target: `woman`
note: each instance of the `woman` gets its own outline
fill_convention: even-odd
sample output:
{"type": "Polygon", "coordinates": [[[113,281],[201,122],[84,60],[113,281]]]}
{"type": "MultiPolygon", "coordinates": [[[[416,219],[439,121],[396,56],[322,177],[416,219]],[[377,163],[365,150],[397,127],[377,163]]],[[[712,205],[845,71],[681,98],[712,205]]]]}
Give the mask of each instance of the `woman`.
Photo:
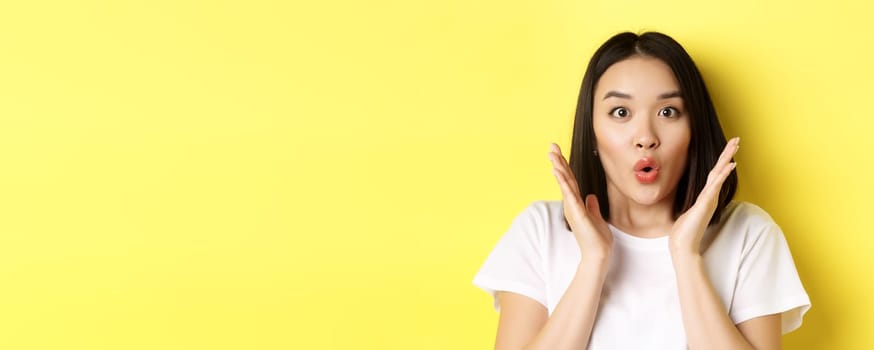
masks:
{"type": "Polygon", "coordinates": [[[739,139],[726,140],[698,68],[679,43],[664,34],[651,32],[642,34],[622,33],[611,38],[595,52],[585,74],[578,99],[569,165],[557,145],[552,144],[549,157],[564,200],[534,202],[518,215],[474,278],[474,283],[494,296],[495,307],[500,313],[495,349],[779,349],[782,335],[799,327],[811,303],[801,283],[782,231],[766,212],[753,204],[731,201],[738,183],[732,158],[738,149],[739,139]]]}

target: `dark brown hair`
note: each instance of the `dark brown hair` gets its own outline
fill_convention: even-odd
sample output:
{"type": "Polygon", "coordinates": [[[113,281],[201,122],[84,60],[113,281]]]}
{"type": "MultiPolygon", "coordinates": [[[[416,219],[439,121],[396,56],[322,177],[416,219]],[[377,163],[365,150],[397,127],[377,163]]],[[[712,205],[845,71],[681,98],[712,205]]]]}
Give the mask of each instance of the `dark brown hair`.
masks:
{"type": "MultiPolygon", "coordinates": [[[[593,127],[593,97],[596,84],[605,71],[614,64],[636,55],[656,58],[667,64],[673,72],[680,86],[680,92],[690,119],[691,137],[688,150],[687,165],[678,184],[673,206],[675,219],[692,206],[706,183],[708,174],[716,162],[727,142],[720,124],[713,104],[702,77],[692,59],[680,44],[667,35],[656,32],[647,32],[639,35],[631,32],[624,32],[611,37],[595,53],[589,63],[582,82],[576,112],[569,160],[569,164],[579,185],[582,198],[591,193],[597,196],[604,219],[609,219],[609,204],[607,195],[606,176],[599,158],[594,155],[596,140],[593,127]]],[[[719,222],[722,211],[734,196],[738,183],[737,173],[732,171],[721,187],[717,208],[709,224],[719,222]]]]}

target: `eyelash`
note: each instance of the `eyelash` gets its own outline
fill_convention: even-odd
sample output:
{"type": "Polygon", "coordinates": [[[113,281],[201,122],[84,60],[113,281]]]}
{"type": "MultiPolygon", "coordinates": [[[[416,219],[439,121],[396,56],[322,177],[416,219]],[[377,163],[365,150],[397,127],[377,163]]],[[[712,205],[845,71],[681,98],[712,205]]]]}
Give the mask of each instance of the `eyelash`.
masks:
{"type": "Polygon", "coordinates": [[[628,117],[629,112],[630,113],[626,108],[622,107],[617,107],[615,108],[614,108],[610,111],[609,115],[615,118],[623,118],[628,117]],[[619,110],[623,110],[627,113],[626,114],[625,116],[620,116],[616,115],[617,111],[619,111],[619,110]]]}
{"type": "Polygon", "coordinates": [[[659,110],[659,116],[661,116],[662,111],[671,110],[672,112],[671,116],[665,116],[668,118],[675,118],[679,117],[680,113],[679,109],[672,107],[668,106],[670,107],[666,107],[659,110]]]}
{"type": "MultiPolygon", "coordinates": [[[[662,117],[671,118],[677,118],[681,114],[680,110],[674,107],[669,106],[663,108],[658,111],[658,116],[662,117]],[[668,110],[672,111],[670,116],[662,116],[663,111],[668,111],[668,110]]],[[[615,118],[619,119],[623,119],[628,117],[630,112],[627,108],[623,107],[615,107],[610,111],[609,115],[615,118]],[[615,114],[621,110],[626,112],[626,116],[619,116],[615,114]]]]}

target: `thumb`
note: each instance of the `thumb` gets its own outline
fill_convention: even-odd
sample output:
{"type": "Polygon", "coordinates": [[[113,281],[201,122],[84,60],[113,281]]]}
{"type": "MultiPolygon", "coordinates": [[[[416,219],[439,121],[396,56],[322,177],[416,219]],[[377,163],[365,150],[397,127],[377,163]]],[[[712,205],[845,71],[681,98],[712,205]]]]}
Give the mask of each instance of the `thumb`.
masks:
{"type": "Polygon", "coordinates": [[[597,225],[606,225],[606,223],[602,216],[600,209],[600,205],[595,194],[587,194],[585,200],[586,207],[590,215],[594,220],[597,225]]]}

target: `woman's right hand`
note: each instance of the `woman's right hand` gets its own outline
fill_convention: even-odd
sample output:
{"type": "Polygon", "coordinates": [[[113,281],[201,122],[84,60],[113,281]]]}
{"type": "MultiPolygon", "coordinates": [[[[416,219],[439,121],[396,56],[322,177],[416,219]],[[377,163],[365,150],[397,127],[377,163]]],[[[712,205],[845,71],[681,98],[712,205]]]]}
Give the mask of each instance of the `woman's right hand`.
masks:
{"type": "Polygon", "coordinates": [[[553,165],[553,171],[561,190],[563,198],[563,212],[579,245],[583,259],[606,260],[612,253],[612,246],[613,236],[601,214],[598,200],[594,194],[587,195],[584,203],[581,197],[578,183],[560,149],[557,144],[552,143],[549,157],[553,165]]]}

